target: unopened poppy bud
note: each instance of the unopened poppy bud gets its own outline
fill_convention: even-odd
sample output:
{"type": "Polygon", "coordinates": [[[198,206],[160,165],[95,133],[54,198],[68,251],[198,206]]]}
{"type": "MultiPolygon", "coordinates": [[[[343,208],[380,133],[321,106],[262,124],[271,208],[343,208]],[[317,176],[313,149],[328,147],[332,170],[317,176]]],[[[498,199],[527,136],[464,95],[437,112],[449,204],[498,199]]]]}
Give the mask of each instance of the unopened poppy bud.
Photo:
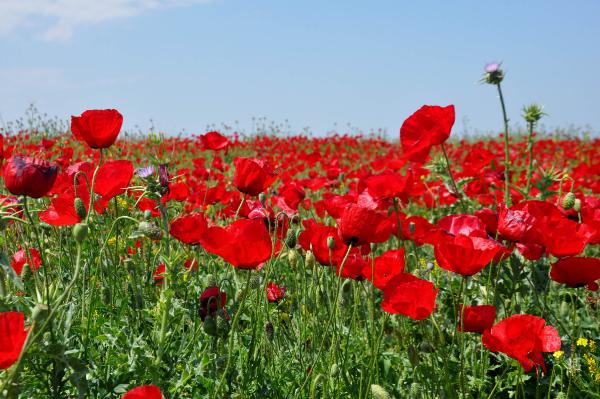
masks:
{"type": "Polygon", "coordinates": [[[274,327],[272,323],[271,322],[267,322],[266,324],[265,322],[265,328],[264,326],[266,336],[269,341],[272,341],[274,336],[274,327]]]}
{"type": "Polygon", "coordinates": [[[371,392],[374,399],[391,399],[391,397],[389,393],[381,386],[376,384],[372,384],[371,387],[371,392]]]}
{"type": "Polygon", "coordinates": [[[565,210],[569,210],[573,208],[576,198],[573,192],[568,192],[564,197],[562,202],[562,206],[565,210]]]}
{"type": "Polygon", "coordinates": [[[43,322],[45,320],[49,313],[49,309],[47,305],[41,304],[37,304],[34,308],[32,312],[32,320],[37,323],[39,324],[43,322]]]}
{"type": "Polygon", "coordinates": [[[265,193],[264,192],[260,192],[262,193],[259,193],[258,197],[260,204],[264,207],[266,204],[266,200],[267,198],[265,193]]]}
{"type": "Polygon", "coordinates": [[[573,208],[575,211],[579,213],[581,210],[581,200],[577,198],[574,201],[573,208]]]}
{"type": "Polygon", "coordinates": [[[139,223],[138,227],[138,231],[144,235],[145,236],[153,240],[160,240],[162,237],[162,230],[157,226],[153,223],[144,221],[139,223]]]}
{"type": "Polygon", "coordinates": [[[335,246],[335,240],[333,236],[328,236],[327,239],[327,246],[329,250],[333,250],[335,246]]]}
{"type": "Polygon", "coordinates": [[[217,327],[217,331],[218,335],[222,337],[226,337],[229,333],[230,327],[229,323],[226,318],[220,315],[218,316],[216,325],[217,327]]]}
{"type": "Polygon", "coordinates": [[[305,261],[306,266],[310,268],[312,268],[315,266],[316,262],[315,256],[314,256],[313,252],[309,250],[309,251],[306,252],[305,261]]]}
{"type": "Polygon", "coordinates": [[[290,265],[295,266],[298,259],[298,255],[296,251],[295,250],[291,250],[289,251],[288,252],[288,261],[290,265]]]}
{"type": "Polygon", "coordinates": [[[78,197],[77,196],[74,200],[74,208],[77,215],[81,220],[85,219],[87,215],[87,210],[84,203],[82,199],[78,197]]]}
{"type": "Polygon", "coordinates": [[[208,335],[213,336],[217,336],[217,324],[215,320],[212,316],[208,315],[205,318],[203,326],[204,332],[208,335]]]}
{"type": "Polygon", "coordinates": [[[213,287],[217,286],[217,281],[214,275],[210,274],[207,274],[205,278],[205,283],[206,287],[213,287]]]}
{"type": "Polygon", "coordinates": [[[249,284],[251,289],[256,289],[260,287],[261,285],[262,279],[260,275],[256,274],[251,277],[250,280],[249,284]]]}
{"type": "Polygon", "coordinates": [[[298,233],[296,229],[289,229],[286,236],[285,241],[285,243],[288,248],[295,248],[297,243],[297,235],[298,233]]]}
{"type": "Polygon", "coordinates": [[[85,223],[77,223],[73,228],[73,236],[76,242],[78,243],[82,243],[86,238],[88,234],[89,229],[87,224],[85,223]]]}
{"type": "Polygon", "coordinates": [[[570,311],[568,303],[566,301],[562,301],[559,307],[559,315],[564,318],[568,316],[570,311]]]}
{"type": "Polygon", "coordinates": [[[333,363],[330,370],[330,375],[332,378],[336,378],[339,374],[339,367],[337,363],[333,363]]]}

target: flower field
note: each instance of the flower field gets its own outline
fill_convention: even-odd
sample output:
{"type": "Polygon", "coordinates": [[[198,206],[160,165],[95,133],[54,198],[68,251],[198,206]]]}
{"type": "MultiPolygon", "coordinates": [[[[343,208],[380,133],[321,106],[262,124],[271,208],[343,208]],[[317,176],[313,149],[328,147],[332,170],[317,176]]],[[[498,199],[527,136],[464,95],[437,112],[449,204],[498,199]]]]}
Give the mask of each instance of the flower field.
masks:
{"type": "MultiPolygon", "coordinates": [[[[124,117],[117,110],[90,110],[72,118],[70,131],[53,135],[41,130],[3,133],[0,258],[0,382],[3,394],[12,398],[378,398],[591,398],[600,396],[598,332],[600,261],[600,140],[545,136],[533,132],[542,110],[534,106],[524,110],[530,134],[473,140],[461,140],[453,136],[454,106],[424,106],[401,122],[399,142],[375,137],[330,136],[325,138],[223,135],[217,131],[186,137],[127,137],[120,132],[124,117]]],[[[497,70],[489,69],[487,82],[499,86],[497,70]]]]}

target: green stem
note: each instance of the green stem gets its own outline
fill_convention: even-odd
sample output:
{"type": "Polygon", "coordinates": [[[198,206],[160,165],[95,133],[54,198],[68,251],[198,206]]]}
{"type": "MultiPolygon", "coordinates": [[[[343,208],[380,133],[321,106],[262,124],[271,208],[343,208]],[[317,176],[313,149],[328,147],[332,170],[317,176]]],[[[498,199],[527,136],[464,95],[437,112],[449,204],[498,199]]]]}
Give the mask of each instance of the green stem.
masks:
{"type": "Polygon", "coordinates": [[[504,198],[506,206],[510,206],[511,201],[510,196],[510,158],[509,135],[509,127],[508,125],[509,121],[506,110],[503,94],[500,83],[498,83],[497,88],[501,105],[503,117],[504,129],[504,147],[505,157],[504,168],[505,166],[504,175],[505,179],[504,198]]]}
{"type": "Polygon", "coordinates": [[[533,167],[533,146],[534,142],[533,137],[534,122],[530,122],[528,132],[528,145],[527,149],[528,155],[528,163],[526,179],[527,180],[526,187],[526,193],[528,199],[530,194],[532,179],[533,167]]]}
{"type": "Polygon", "coordinates": [[[441,146],[442,151],[445,159],[446,169],[452,185],[452,187],[456,195],[459,199],[462,198],[462,194],[459,190],[450,168],[450,163],[445,147],[444,143],[442,143],[441,146]]]}

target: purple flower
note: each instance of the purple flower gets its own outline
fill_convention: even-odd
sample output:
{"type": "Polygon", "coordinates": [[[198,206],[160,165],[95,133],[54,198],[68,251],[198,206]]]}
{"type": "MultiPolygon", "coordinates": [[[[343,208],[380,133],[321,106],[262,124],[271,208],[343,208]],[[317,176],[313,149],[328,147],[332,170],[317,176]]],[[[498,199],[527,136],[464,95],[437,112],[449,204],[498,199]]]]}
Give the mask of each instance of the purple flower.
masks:
{"type": "Polygon", "coordinates": [[[148,167],[143,167],[138,169],[137,171],[137,175],[142,178],[146,178],[153,174],[154,172],[154,167],[152,166],[146,166],[148,167]]]}
{"type": "Polygon", "coordinates": [[[485,67],[485,72],[488,73],[493,73],[498,71],[500,67],[500,63],[496,62],[489,62],[491,63],[487,63],[485,67]]]}
{"type": "Polygon", "coordinates": [[[159,179],[160,185],[164,188],[168,188],[169,182],[169,176],[167,166],[166,164],[161,164],[158,171],[159,175],[159,179]]]}

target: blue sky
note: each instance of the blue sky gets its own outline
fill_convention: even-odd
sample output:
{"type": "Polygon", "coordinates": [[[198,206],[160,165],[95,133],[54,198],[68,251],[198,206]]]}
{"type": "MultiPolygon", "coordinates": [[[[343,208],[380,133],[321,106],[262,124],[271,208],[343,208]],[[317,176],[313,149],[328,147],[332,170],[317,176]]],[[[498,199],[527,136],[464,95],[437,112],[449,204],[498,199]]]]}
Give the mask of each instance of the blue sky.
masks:
{"type": "Polygon", "coordinates": [[[495,88],[477,83],[486,61],[502,61],[507,74],[504,89],[512,122],[521,122],[520,108],[533,101],[545,105],[547,127],[589,126],[596,134],[600,128],[600,54],[598,50],[600,1],[439,1],[347,0],[343,1],[225,0],[0,0],[0,115],[5,122],[21,116],[32,101],[40,111],[65,119],[90,108],[117,108],[124,114],[126,127],[149,127],[151,118],[158,129],[171,133],[204,131],[208,124],[237,122],[247,131],[252,130],[252,116],[282,122],[287,119],[295,132],[308,125],[318,135],[336,127],[343,132],[347,123],[362,129],[386,129],[390,137],[395,137],[403,120],[423,104],[455,104],[458,113],[454,131],[499,131],[501,123],[495,88]]]}

